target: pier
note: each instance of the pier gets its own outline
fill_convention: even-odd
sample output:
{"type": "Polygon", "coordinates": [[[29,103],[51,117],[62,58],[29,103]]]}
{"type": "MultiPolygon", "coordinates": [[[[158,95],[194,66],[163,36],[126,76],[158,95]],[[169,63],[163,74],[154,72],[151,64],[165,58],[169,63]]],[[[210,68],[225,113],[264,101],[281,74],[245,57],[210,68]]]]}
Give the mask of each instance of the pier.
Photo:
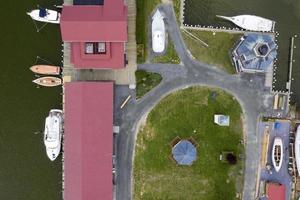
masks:
{"type": "Polygon", "coordinates": [[[292,37],[291,36],[290,42],[289,63],[289,75],[288,80],[286,84],[286,89],[287,89],[289,93],[291,93],[291,89],[292,75],[293,65],[294,59],[293,61],[294,47],[294,39],[296,38],[292,37]]]}

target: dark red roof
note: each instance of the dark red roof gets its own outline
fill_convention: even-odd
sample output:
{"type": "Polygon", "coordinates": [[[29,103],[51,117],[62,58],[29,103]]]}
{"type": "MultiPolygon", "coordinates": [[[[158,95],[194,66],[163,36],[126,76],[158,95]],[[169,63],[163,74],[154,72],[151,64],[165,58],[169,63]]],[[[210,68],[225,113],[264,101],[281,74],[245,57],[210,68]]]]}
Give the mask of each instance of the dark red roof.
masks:
{"type": "Polygon", "coordinates": [[[105,2],[104,6],[75,6],[77,5],[69,6],[64,6],[62,10],[61,18],[60,23],[61,30],[62,40],[66,42],[87,42],[91,41],[110,42],[123,42],[127,41],[127,8],[121,0],[112,0],[105,2]]]}
{"type": "Polygon", "coordinates": [[[87,200],[91,199],[112,200],[113,196],[112,171],[113,130],[112,132],[113,120],[113,82],[73,82],[65,84],[65,114],[64,161],[65,184],[64,195],[64,200],[87,200]]]}
{"type": "Polygon", "coordinates": [[[267,192],[268,200],[285,200],[285,186],[280,184],[274,183],[267,183],[267,192]]]}
{"type": "Polygon", "coordinates": [[[71,45],[71,62],[74,64],[75,68],[81,69],[102,68],[117,69],[124,68],[125,64],[124,47],[125,44],[121,42],[115,42],[107,44],[106,46],[109,46],[107,54],[103,55],[107,57],[101,58],[96,58],[100,55],[93,55],[91,56],[96,56],[91,58],[92,57],[88,55],[84,55],[82,45],[84,45],[83,43],[73,42],[71,45]]]}

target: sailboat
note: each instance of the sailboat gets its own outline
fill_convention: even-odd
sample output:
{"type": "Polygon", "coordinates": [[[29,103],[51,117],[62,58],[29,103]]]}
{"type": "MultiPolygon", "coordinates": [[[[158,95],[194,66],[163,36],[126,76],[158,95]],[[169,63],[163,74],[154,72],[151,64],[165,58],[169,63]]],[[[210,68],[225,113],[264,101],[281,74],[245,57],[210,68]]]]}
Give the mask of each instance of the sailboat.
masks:
{"type": "Polygon", "coordinates": [[[256,31],[269,32],[274,31],[275,25],[275,21],[270,20],[265,18],[253,15],[244,15],[232,16],[232,17],[217,15],[217,17],[230,21],[241,28],[252,31],[256,31]]]}
{"type": "Polygon", "coordinates": [[[163,17],[158,8],[157,10],[153,16],[152,19],[152,48],[155,53],[162,53],[165,49],[165,36],[166,38],[165,31],[165,26],[164,22],[163,17]]]}
{"type": "Polygon", "coordinates": [[[283,158],[283,143],[281,138],[279,137],[275,137],[272,150],[272,162],[276,172],[278,172],[280,169],[282,164],[283,158]]]}
{"type": "Polygon", "coordinates": [[[54,10],[52,10],[44,8],[40,8],[38,9],[32,10],[29,12],[26,13],[34,20],[42,22],[49,23],[59,24],[60,22],[60,13],[54,10]]]}

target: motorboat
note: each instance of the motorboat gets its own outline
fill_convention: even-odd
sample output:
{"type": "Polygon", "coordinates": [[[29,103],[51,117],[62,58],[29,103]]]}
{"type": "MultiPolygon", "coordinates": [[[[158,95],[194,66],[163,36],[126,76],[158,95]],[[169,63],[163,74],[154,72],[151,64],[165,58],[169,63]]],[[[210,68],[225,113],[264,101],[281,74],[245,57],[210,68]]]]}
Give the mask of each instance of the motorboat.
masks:
{"type": "Polygon", "coordinates": [[[157,10],[153,16],[152,19],[152,48],[155,53],[162,53],[165,49],[165,39],[166,35],[165,30],[165,26],[164,22],[163,17],[158,8],[157,10]]]}
{"type": "Polygon", "coordinates": [[[60,13],[54,10],[52,10],[44,8],[40,8],[38,9],[32,10],[29,12],[26,13],[34,20],[42,22],[49,23],[59,24],[60,22],[60,13]]]}
{"type": "Polygon", "coordinates": [[[47,76],[45,77],[41,77],[34,80],[32,81],[35,83],[42,86],[48,87],[52,87],[57,86],[62,84],[62,80],[59,78],[57,77],[47,76]]]}
{"type": "Polygon", "coordinates": [[[241,28],[251,31],[269,32],[274,31],[275,25],[275,21],[270,20],[265,18],[253,15],[244,15],[232,16],[232,17],[217,15],[217,17],[230,21],[241,28]]]}
{"type": "Polygon", "coordinates": [[[276,172],[278,172],[280,169],[282,164],[283,158],[283,143],[281,138],[279,137],[275,137],[272,150],[272,162],[276,172]]]}
{"type": "Polygon", "coordinates": [[[300,175],[300,125],[299,125],[296,132],[295,145],[295,152],[296,164],[299,177],[300,175]]]}
{"type": "Polygon", "coordinates": [[[59,75],[61,70],[62,69],[58,66],[46,65],[35,65],[31,67],[30,66],[30,70],[35,73],[39,74],[48,75],[59,75]]]}
{"type": "Polygon", "coordinates": [[[44,139],[44,143],[46,148],[46,152],[48,157],[51,161],[54,161],[58,156],[60,152],[61,147],[62,129],[62,125],[63,119],[62,114],[62,110],[55,109],[51,109],[53,110],[50,110],[48,118],[47,116],[45,122],[44,139]]]}

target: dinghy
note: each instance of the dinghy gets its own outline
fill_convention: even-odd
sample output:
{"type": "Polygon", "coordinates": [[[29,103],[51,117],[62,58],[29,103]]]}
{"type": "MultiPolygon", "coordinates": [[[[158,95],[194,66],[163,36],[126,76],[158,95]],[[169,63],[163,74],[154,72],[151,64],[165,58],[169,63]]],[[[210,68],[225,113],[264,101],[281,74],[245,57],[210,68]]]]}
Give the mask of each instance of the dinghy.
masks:
{"type": "Polygon", "coordinates": [[[52,87],[56,86],[61,85],[62,82],[60,78],[56,77],[47,76],[45,77],[41,77],[37,79],[33,80],[33,82],[39,85],[47,87],[52,87]]]}
{"type": "Polygon", "coordinates": [[[59,75],[60,73],[60,68],[59,66],[45,65],[35,65],[31,67],[30,66],[30,70],[35,73],[39,74],[48,75],[59,75]]]}

